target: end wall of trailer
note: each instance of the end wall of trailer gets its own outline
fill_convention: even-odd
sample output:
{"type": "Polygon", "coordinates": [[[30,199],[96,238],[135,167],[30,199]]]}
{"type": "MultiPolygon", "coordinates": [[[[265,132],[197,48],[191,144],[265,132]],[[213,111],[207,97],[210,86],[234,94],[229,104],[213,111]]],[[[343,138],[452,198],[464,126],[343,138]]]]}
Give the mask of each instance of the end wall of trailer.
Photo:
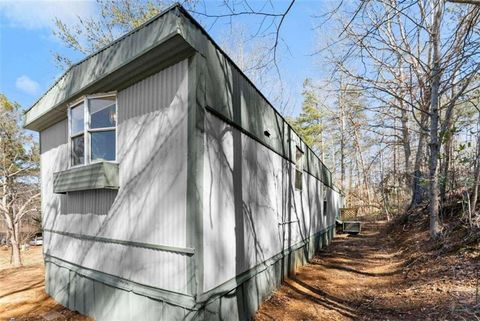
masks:
{"type": "Polygon", "coordinates": [[[116,190],[91,190],[58,194],[53,194],[53,173],[68,168],[67,119],[63,120],[40,133],[41,149],[43,226],[45,230],[44,247],[46,266],[46,291],[64,305],[100,320],[122,319],[126,320],[141,316],[145,321],[150,314],[154,320],[163,314],[170,320],[171,310],[178,314],[185,313],[177,309],[178,305],[192,306],[190,280],[187,275],[194,251],[187,242],[186,205],[187,183],[188,61],[184,60],[117,93],[118,113],[117,138],[120,188],[116,190]]]}

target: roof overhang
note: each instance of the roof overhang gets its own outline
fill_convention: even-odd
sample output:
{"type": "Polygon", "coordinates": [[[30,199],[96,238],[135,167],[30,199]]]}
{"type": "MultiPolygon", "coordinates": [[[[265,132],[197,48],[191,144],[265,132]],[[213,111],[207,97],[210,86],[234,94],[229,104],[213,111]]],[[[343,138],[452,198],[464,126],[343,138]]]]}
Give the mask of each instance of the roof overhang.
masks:
{"type": "Polygon", "coordinates": [[[121,90],[163,69],[192,55],[196,50],[187,42],[181,33],[179,14],[176,7],[172,7],[154,19],[137,29],[120,38],[98,52],[88,57],[71,67],[25,114],[25,122],[24,127],[31,130],[40,131],[67,117],[66,111],[69,103],[84,95],[121,90]]]}

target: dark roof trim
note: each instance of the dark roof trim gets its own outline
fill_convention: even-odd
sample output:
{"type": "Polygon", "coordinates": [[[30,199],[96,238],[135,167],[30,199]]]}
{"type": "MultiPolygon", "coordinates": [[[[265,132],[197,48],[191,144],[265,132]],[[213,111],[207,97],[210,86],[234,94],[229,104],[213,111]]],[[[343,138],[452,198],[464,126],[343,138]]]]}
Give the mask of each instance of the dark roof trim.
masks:
{"type": "Polygon", "coordinates": [[[97,55],[128,37],[151,24],[153,22],[169,12],[174,9],[177,8],[185,10],[179,3],[176,3],[171,5],[157,15],[151,18],[141,25],[116,39],[103,47],[97,51],[87,56],[76,63],[72,65],[44,92],[29,108],[24,111],[24,115],[31,110],[40,100],[60,82],[72,69],[80,65],[86,61],[97,55]]]}
{"type": "Polygon", "coordinates": [[[200,29],[200,30],[212,43],[226,58],[245,78],[248,82],[258,93],[270,106],[280,117],[287,125],[301,140],[309,150],[311,152],[315,155],[320,162],[327,170],[331,175],[331,171],[326,167],[318,156],[313,150],[310,146],[309,146],[301,139],[299,135],[285,118],[274,106],[269,100],[256,86],[242,70],[238,66],[230,57],[216,42],[203,27],[184,7],[179,4],[177,4],[180,11],[196,26],[200,29]]]}

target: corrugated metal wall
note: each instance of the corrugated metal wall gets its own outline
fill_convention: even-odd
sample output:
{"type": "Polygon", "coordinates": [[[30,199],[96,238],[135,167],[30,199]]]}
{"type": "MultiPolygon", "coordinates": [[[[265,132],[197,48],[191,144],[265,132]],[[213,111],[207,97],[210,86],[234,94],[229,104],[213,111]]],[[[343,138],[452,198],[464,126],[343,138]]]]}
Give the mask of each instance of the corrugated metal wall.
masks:
{"type": "Polygon", "coordinates": [[[117,195],[117,190],[101,189],[96,190],[92,190],[76,192],[71,192],[66,195],[61,195],[61,213],[68,215],[69,214],[86,214],[107,215],[117,195]]]}
{"type": "Polygon", "coordinates": [[[119,123],[122,123],[135,117],[145,115],[149,113],[161,110],[163,108],[170,106],[178,91],[178,89],[185,77],[187,63],[187,59],[177,64],[169,67],[156,74],[141,81],[120,92],[118,97],[122,107],[118,115],[119,123]]]}
{"type": "Polygon", "coordinates": [[[203,220],[204,232],[203,236],[204,248],[204,291],[208,291],[290,247],[333,225],[338,208],[338,194],[315,177],[303,172],[303,191],[295,190],[293,182],[295,165],[291,162],[212,114],[207,112],[205,122],[206,146],[204,157],[204,201],[203,220]],[[328,205],[328,212],[323,214],[323,202],[326,197],[328,205]]]}
{"type": "MultiPolygon", "coordinates": [[[[183,34],[206,59],[205,91],[206,105],[253,136],[258,140],[279,154],[287,158],[291,157],[289,150],[291,146],[288,135],[289,127],[282,117],[260,92],[234,64],[211,41],[204,32],[200,31],[198,26],[186,21],[182,24],[183,34]],[[265,131],[269,132],[270,136],[264,135],[265,131]]],[[[318,158],[309,148],[305,148],[305,155],[308,160],[306,164],[306,169],[309,173],[331,186],[331,174],[318,158]]]]}
{"type": "Polygon", "coordinates": [[[120,190],[115,207],[116,211],[126,214],[116,222],[112,222],[116,228],[111,229],[111,237],[119,237],[122,230],[129,230],[128,239],[158,244],[166,244],[179,247],[186,246],[186,234],[185,225],[186,205],[187,133],[187,98],[188,94],[187,61],[185,60],[119,93],[119,118],[124,119],[123,113],[136,116],[119,122],[118,141],[118,154],[120,165],[120,190]],[[143,114],[133,113],[137,108],[144,110],[143,114]],[[126,229],[127,224],[131,225],[126,229]]]}
{"type": "Polygon", "coordinates": [[[167,252],[148,248],[137,247],[108,242],[103,242],[95,240],[89,240],[47,232],[45,236],[44,244],[48,245],[48,254],[74,264],[80,265],[85,268],[103,272],[145,285],[162,288],[181,293],[185,292],[186,256],[180,254],[167,252]]]}
{"type": "Polygon", "coordinates": [[[42,190],[45,236],[45,253],[69,262],[141,283],[183,293],[187,292],[186,268],[189,255],[104,241],[108,239],[165,246],[186,247],[186,237],[187,102],[188,92],[187,60],[185,60],[135,84],[118,93],[117,159],[120,165],[119,170],[120,189],[75,192],[64,195],[53,194],[52,178],[54,172],[68,168],[68,160],[66,130],[66,120],[41,132],[42,190]],[[82,236],[102,238],[101,242],[82,236]]]}
{"type": "Polygon", "coordinates": [[[59,217],[61,204],[62,195],[53,193],[53,173],[64,170],[68,168],[67,126],[67,120],[65,119],[40,133],[41,171],[42,213],[43,227],[50,230],[59,217]]]}

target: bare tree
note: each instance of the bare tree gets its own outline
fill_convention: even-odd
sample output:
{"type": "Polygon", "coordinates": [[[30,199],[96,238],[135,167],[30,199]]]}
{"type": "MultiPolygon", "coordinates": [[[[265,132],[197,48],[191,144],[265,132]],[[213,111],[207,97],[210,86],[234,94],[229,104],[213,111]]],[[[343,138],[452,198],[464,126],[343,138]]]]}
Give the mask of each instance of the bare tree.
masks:
{"type": "Polygon", "coordinates": [[[440,230],[439,221],[439,172],[438,168],[440,151],[447,135],[456,121],[454,110],[469,91],[473,90],[472,80],[479,68],[479,46],[478,35],[479,7],[472,6],[452,7],[446,12],[444,0],[402,2],[395,0],[378,0],[357,3],[353,12],[348,10],[352,5],[348,5],[343,14],[340,6],[330,15],[337,18],[339,35],[325,47],[331,54],[329,60],[335,67],[333,71],[356,80],[373,102],[368,108],[369,112],[384,116],[389,122],[371,123],[369,128],[380,137],[390,128],[393,140],[390,146],[393,150],[393,175],[397,177],[399,156],[396,150],[398,144],[403,146],[403,181],[405,186],[412,185],[412,207],[422,201],[422,187],[423,169],[428,163],[429,201],[432,237],[437,236],[440,230]],[[415,160],[411,170],[412,142],[416,142],[415,160]]]}
{"type": "Polygon", "coordinates": [[[430,93],[431,97],[430,104],[430,159],[429,163],[430,199],[430,233],[435,237],[439,234],[440,230],[438,215],[439,208],[438,197],[439,196],[437,168],[440,148],[439,133],[440,111],[439,113],[440,89],[440,84],[442,75],[441,50],[440,52],[441,41],[440,34],[443,15],[445,5],[444,0],[440,0],[432,3],[432,24],[430,30],[430,48],[432,52],[431,79],[430,93]]]}
{"type": "Polygon", "coordinates": [[[39,172],[38,153],[37,145],[33,142],[32,137],[25,134],[19,126],[19,106],[9,101],[4,95],[0,94],[0,196],[1,200],[0,207],[0,212],[7,227],[7,233],[11,247],[11,262],[13,266],[18,266],[22,265],[20,250],[20,244],[22,240],[21,233],[21,228],[22,222],[30,213],[40,211],[37,207],[39,195],[38,176],[39,172]]]}
{"type": "Polygon", "coordinates": [[[473,190],[471,200],[471,209],[474,213],[475,211],[478,199],[478,195],[480,182],[480,110],[478,110],[478,114],[477,135],[476,149],[475,158],[474,168],[473,183],[473,190]]]}
{"type": "MultiPolygon", "coordinates": [[[[88,55],[111,43],[112,41],[140,25],[157,14],[168,5],[172,1],[152,0],[137,1],[129,0],[118,0],[114,1],[102,0],[96,0],[99,10],[99,14],[85,19],[78,17],[78,21],[72,24],[71,21],[63,21],[57,17],[55,20],[55,28],[52,33],[67,47],[80,54],[88,55]]],[[[59,52],[53,52],[54,58],[58,67],[62,69],[67,69],[73,62],[69,56],[59,52]]]]}

